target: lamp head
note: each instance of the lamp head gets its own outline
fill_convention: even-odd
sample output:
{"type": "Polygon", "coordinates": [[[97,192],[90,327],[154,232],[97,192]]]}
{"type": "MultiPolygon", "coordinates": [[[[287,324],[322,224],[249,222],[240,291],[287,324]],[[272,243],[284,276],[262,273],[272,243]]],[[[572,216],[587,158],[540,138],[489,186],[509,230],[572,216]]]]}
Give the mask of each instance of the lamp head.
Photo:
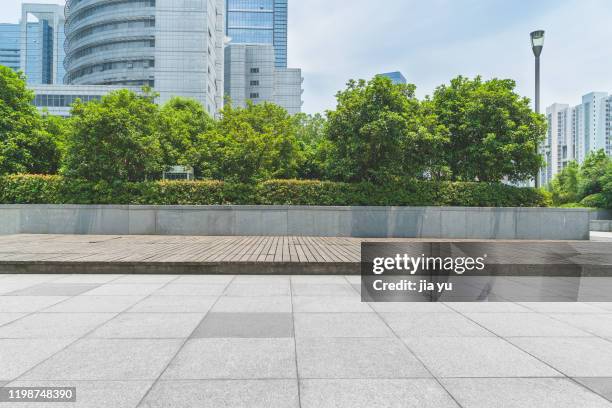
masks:
{"type": "Polygon", "coordinates": [[[543,49],[545,37],[545,31],[541,30],[537,30],[539,31],[535,31],[530,34],[531,38],[532,49],[534,53],[535,56],[538,57],[541,55],[543,49]]]}

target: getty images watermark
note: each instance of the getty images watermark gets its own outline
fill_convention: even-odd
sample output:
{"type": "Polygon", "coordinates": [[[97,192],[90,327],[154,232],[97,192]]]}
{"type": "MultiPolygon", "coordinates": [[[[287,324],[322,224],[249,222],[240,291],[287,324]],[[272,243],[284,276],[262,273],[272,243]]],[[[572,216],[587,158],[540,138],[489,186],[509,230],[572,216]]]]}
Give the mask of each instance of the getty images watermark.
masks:
{"type": "Polygon", "coordinates": [[[420,302],[443,301],[469,302],[486,301],[529,301],[564,302],[587,301],[612,301],[612,243],[578,242],[534,242],[516,241],[500,242],[489,241],[485,242],[422,242],[400,243],[363,243],[361,269],[362,274],[361,293],[363,301],[376,302],[420,302]]]}

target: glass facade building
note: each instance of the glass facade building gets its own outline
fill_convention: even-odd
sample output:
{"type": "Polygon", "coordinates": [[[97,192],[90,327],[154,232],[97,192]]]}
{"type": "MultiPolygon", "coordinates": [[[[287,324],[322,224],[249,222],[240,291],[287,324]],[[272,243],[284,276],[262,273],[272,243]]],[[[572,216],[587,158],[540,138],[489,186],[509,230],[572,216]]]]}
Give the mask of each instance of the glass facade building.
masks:
{"type": "Polygon", "coordinates": [[[19,24],[0,24],[0,65],[6,66],[16,71],[20,70],[20,28],[19,24]]]}
{"type": "Polygon", "coordinates": [[[388,78],[395,84],[407,84],[407,80],[406,79],[402,73],[398,71],[394,71],[396,72],[391,72],[387,73],[379,74],[379,76],[388,78]]]}
{"type": "Polygon", "coordinates": [[[288,14],[288,0],[226,0],[227,13],[226,18],[226,33],[233,44],[269,44],[274,46],[275,60],[275,67],[282,68],[287,68],[287,36],[288,14]]]}

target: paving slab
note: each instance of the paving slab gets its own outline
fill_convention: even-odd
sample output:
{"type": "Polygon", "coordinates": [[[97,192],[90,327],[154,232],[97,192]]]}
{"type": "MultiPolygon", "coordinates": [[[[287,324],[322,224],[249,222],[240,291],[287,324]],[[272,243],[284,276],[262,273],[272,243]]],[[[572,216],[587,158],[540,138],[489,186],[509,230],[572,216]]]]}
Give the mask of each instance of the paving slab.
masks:
{"type": "Polygon", "coordinates": [[[217,300],[219,296],[165,296],[151,295],[140,301],[129,308],[128,312],[133,313],[204,313],[208,312],[217,300]]]}
{"type": "Polygon", "coordinates": [[[612,402],[612,377],[590,377],[582,378],[574,378],[574,380],[601,396],[612,402]]]}
{"type": "Polygon", "coordinates": [[[50,339],[73,338],[79,338],[96,327],[111,319],[117,315],[114,313],[81,313],[77,314],[69,313],[34,313],[18,320],[0,327],[0,338],[11,338],[22,339],[29,338],[50,339]]]}
{"type": "Polygon", "coordinates": [[[305,283],[296,283],[292,285],[292,293],[297,296],[358,296],[358,292],[355,291],[350,284],[346,283],[338,284],[334,283],[330,284],[325,284],[319,283],[315,284],[305,283]]]}
{"type": "Polygon", "coordinates": [[[570,377],[612,377],[612,342],[595,337],[585,338],[577,337],[573,338],[513,338],[509,339],[513,344],[540,359],[570,377]]]}
{"type": "Polygon", "coordinates": [[[0,339],[0,381],[9,381],[15,379],[65,347],[74,341],[74,339],[0,339]]]}
{"type": "Polygon", "coordinates": [[[227,285],[223,283],[219,284],[194,284],[170,283],[155,291],[155,296],[218,296],[223,294],[227,285]]]}
{"type": "Polygon", "coordinates": [[[548,408],[611,408],[611,404],[601,397],[568,379],[564,378],[487,378],[453,379],[441,379],[445,387],[464,408],[523,408],[527,407],[548,408]]]}
{"type": "Polygon", "coordinates": [[[412,355],[400,341],[394,338],[296,338],[299,375],[301,379],[310,378],[427,378],[431,376],[423,365],[412,355]]]}
{"type": "Polygon", "coordinates": [[[542,313],[602,313],[602,310],[592,304],[577,302],[559,303],[561,302],[530,302],[528,303],[518,303],[522,306],[534,311],[542,313]]]}
{"type": "Polygon", "coordinates": [[[111,296],[126,295],[148,295],[154,292],[163,286],[165,284],[159,283],[122,284],[108,283],[82,294],[89,296],[102,296],[107,295],[111,296]]]}
{"type": "Polygon", "coordinates": [[[295,348],[293,339],[252,339],[232,338],[230,339],[192,339],[187,342],[163,374],[162,379],[166,380],[213,379],[260,379],[271,378],[275,379],[288,378],[296,378],[295,348]]]}
{"type": "Polygon", "coordinates": [[[394,334],[378,315],[371,313],[297,313],[294,315],[295,333],[295,337],[310,337],[314,338],[331,337],[349,337],[353,338],[366,337],[394,337],[394,334]]]}
{"type": "Polygon", "coordinates": [[[612,337],[612,314],[575,314],[566,313],[562,314],[552,314],[549,316],[583,330],[594,335],[602,337],[612,337]]]}
{"type": "Polygon", "coordinates": [[[501,337],[590,337],[590,334],[577,328],[544,315],[531,313],[467,313],[466,316],[501,337]]]}
{"type": "Polygon", "coordinates": [[[425,302],[372,302],[368,304],[376,311],[382,313],[387,312],[391,313],[395,312],[402,313],[404,312],[409,313],[452,313],[456,312],[443,303],[425,302]]]}
{"type": "Polygon", "coordinates": [[[204,317],[205,313],[124,313],[109,321],[87,336],[90,338],[124,338],[128,339],[176,338],[188,338],[204,317]]]}
{"type": "Polygon", "coordinates": [[[462,313],[533,313],[533,310],[519,304],[510,302],[444,302],[444,304],[453,310],[462,313]]]}
{"type": "Polygon", "coordinates": [[[322,313],[326,312],[333,313],[374,313],[374,311],[370,305],[361,301],[360,297],[352,296],[293,296],[292,299],[294,312],[305,313],[322,313]]]}
{"type": "Polygon", "coordinates": [[[288,278],[286,281],[279,281],[264,283],[245,283],[247,282],[240,283],[232,282],[225,291],[225,295],[235,297],[244,296],[248,297],[259,296],[289,296],[291,292],[288,278]]]}
{"type": "Polygon", "coordinates": [[[53,283],[70,283],[93,284],[101,284],[108,283],[117,279],[123,275],[103,274],[88,274],[85,273],[81,274],[75,274],[67,275],[58,279],[53,280],[53,283]]]}
{"type": "Polygon", "coordinates": [[[210,311],[224,313],[292,313],[291,296],[255,296],[251,297],[241,296],[221,296],[210,311]]]}
{"type": "Polygon", "coordinates": [[[1,326],[14,321],[22,317],[27,315],[27,313],[0,313],[0,326],[1,326]]]}
{"type": "Polygon", "coordinates": [[[9,296],[76,296],[94,289],[101,285],[97,284],[69,283],[57,283],[52,282],[48,283],[44,283],[8,293],[9,296]]]}
{"type": "Polygon", "coordinates": [[[375,407],[394,408],[460,408],[442,387],[434,379],[387,379],[383,380],[369,379],[365,380],[353,379],[306,379],[300,381],[301,401],[301,408],[371,408],[375,407]]]}
{"type": "Polygon", "coordinates": [[[235,280],[236,275],[181,275],[183,276],[178,276],[176,280],[172,281],[172,283],[179,284],[219,284],[228,285],[234,278],[235,280]]]}
{"type": "Polygon", "coordinates": [[[156,380],[161,373],[176,353],[184,340],[165,339],[161,340],[82,339],[56,354],[23,376],[20,380],[115,380],[123,381],[138,380],[156,380]]]}
{"type": "Polygon", "coordinates": [[[449,338],[408,337],[403,340],[409,347],[437,377],[552,377],[561,376],[562,374],[549,367],[535,358],[515,347],[502,339],[493,337],[477,338],[465,338],[461,337],[449,338]]]}
{"type": "Polygon", "coordinates": [[[217,313],[209,312],[192,334],[192,338],[284,338],[293,337],[293,326],[291,313],[217,313]]]}
{"type": "Polygon", "coordinates": [[[122,312],[134,305],[145,297],[145,295],[134,295],[132,296],[75,296],[39,311],[41,313],[101,313],[122,312]]]}
{"type": "Polygon", "coordinates": [[[494,336],[492,333],[457,313],[381,313],[381,315],[397,336],[402,337],[485,337],[494,336]]]}
{"type": "Polygon", "coordinates": [[[297,381],[293,380],[241,380],[223,381],[219,380],[209,381],[158,381],[139,406],[139,408],[165,408],[170,407],[193,408],[269,408],[273,407],[298,408],[299,404],[297,381]]]}
{"type": "Polygon", "coordinates": [[[17,313],[22,312],[29,313],[34,312],[58,303],[69,298],[65,296],[0,296],[0,312],[17,313]]]}

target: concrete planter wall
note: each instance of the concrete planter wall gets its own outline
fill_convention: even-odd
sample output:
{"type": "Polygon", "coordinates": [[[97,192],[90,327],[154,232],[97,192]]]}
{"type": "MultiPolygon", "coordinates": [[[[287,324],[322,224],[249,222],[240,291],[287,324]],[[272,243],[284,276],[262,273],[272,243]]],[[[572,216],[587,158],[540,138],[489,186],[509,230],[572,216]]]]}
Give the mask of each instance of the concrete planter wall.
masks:
{"type": "Polygon", "coordinates": [[[107,206],[85,205],[0,205],[0,234],[32,233],[37,234],[161,235],[210,235],[223,236],[246,235],[285,235],[312,236],[416,238],[530,239],[573,240],[589,239],[589,221],[594,218],[592,211],[581,209],[524,208],[406,207],[314,207],[292,206],[107,206]]]}

